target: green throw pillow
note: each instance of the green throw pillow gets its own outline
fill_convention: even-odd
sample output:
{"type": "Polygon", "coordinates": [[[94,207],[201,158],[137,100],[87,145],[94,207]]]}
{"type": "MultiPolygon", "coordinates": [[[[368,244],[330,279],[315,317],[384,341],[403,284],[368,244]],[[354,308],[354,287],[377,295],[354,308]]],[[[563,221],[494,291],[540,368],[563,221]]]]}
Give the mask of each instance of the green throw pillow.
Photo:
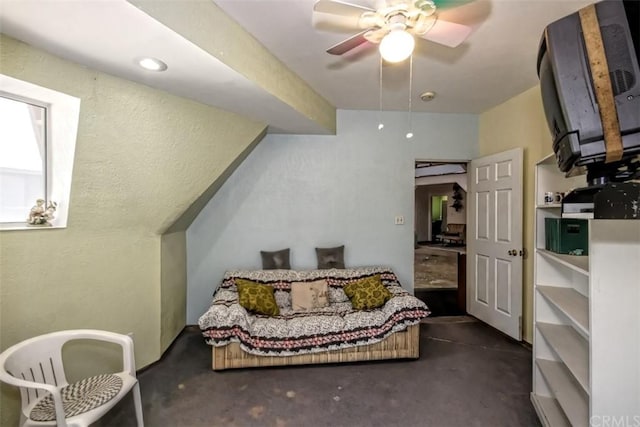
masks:
{"type": "Polygon", "coordinates": [[[255,313],[273,316],[279,315],[279,309],[276,303],[274,293],[274,289],[272,286],[260,284],[249,280],[241,279],[235,279],[235,281],[238,291],[239,304],[246,309],[255,313]]]}
{"type": "Polygon", "coordinates": [[[349,298],[354,309],[358,310],[379,308],[384,305],[393,296],[382,283],[380,274],[362,279],[344,286],[344,291],[349,298]]]}

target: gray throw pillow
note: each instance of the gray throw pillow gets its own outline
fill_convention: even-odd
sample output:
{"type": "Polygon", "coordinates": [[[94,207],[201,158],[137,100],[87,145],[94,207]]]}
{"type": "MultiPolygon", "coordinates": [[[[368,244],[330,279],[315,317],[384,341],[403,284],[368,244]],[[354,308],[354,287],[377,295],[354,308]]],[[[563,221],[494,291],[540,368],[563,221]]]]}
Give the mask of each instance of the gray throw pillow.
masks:
{"type": "Polygon", "coordinates": [[[344,245],[341,246],[332,248],[315,248],[317,256],[318,265],[317,269],[329,269],[333,268],[340,269],[345,269],[344,256],[344,245]]]}
{"type": "Polygon", "coordinates": [[[264,270],[283,269],[290,269],[290,249],[286,248],[278,251],[260,251],[262,260],[262,267],[264,270]]]}

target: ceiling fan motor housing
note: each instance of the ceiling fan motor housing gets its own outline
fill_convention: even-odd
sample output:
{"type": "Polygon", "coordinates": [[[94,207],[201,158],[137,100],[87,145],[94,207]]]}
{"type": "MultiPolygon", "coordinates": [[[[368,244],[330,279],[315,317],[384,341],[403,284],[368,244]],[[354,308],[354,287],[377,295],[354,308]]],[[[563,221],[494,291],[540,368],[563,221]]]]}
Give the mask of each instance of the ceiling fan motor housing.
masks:
{"type": "Polygon", "coordinates": [[[461,44],[471,34],[471,27],[439,19],[434,0],[376,0],[376,9],[358,4],[352,4],[342,0],[317,0],[314,6],[314,22],[334,24],[337,29],[346,27],[359,28],[360,32],[329,48],[327,52],[334,55],[341,55],[367,42],[376,44],[380,43],[392,33],[396,34],[407,33],[402,36],[414,36],[453,48],[461,44]],[[438,31],[432,31],[437,26],[438,31]]]}
{"type": "Polygon", "coordinates": [[[436,19],[435,6],[431,9],[424,10],[420,9],[414,9],[406,8],[406,4],[403,4],[386,13],[384,17],[386,26],[390,31],[398,29],[409,29],[417,35],[422,35],[432,28],[436,19]]]}
{"type": "Polygon", "coordinates": [[[407,28],[407,18],[405,14],[401,11],[400,11],[392,15],[387,17],[388,27],[389,31],[398,30],[403,30],[407,28]]]}

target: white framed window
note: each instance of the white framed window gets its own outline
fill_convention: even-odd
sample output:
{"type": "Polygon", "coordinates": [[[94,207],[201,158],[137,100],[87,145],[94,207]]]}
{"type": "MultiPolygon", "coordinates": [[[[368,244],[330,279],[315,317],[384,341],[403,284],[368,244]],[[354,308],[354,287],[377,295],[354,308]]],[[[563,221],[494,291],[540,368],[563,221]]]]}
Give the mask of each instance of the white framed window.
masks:
{"type": "Polygon", "coordinates": [[[46,206],[50,201],[47,172],[50,168],[47,160],[48,140],[47,126],[48,112],[47,107],[30,100],[21,99],[0,94],[0,223],[17,223],[24,222],[30,209],[38,199],[43,199],[46,206]]]}
{"type": "Polygon", "coordinates": [[[68,214],[73,163],[79,118],[80,100],[69,95],[0,74],[0,231],[5,230],[28,229],[27,221],[31,207],[35,205],[37,200],[43,199],[45,208],[51,202],[57,203],[55,217],[51,222],[54,228],[66,227],[68,214]]]}

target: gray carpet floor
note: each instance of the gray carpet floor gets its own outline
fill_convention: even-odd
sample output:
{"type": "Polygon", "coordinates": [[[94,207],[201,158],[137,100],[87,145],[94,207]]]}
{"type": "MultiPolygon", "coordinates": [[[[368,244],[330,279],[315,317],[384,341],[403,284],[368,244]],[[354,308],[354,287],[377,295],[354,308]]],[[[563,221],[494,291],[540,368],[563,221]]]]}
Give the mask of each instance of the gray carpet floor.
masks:
{"type": "MultiPolygon", "coordinates": [[[[400,360],[334,365],[247,369],[216,372],[210,370],[210,351],[196,328],[186,328],[160,362],[139,373],[146,426],[241,426],[308,427],[407,426],[461,427],[466,426],[540,426],[528,396],[531,389],[531,351],[482,323],[468,317],[436,318],[420,326],[420,359],[413,361],[400,360]]],[[[107,427],[135,425],[132,399],[126,399],[96,425],[107,427]]]]}

